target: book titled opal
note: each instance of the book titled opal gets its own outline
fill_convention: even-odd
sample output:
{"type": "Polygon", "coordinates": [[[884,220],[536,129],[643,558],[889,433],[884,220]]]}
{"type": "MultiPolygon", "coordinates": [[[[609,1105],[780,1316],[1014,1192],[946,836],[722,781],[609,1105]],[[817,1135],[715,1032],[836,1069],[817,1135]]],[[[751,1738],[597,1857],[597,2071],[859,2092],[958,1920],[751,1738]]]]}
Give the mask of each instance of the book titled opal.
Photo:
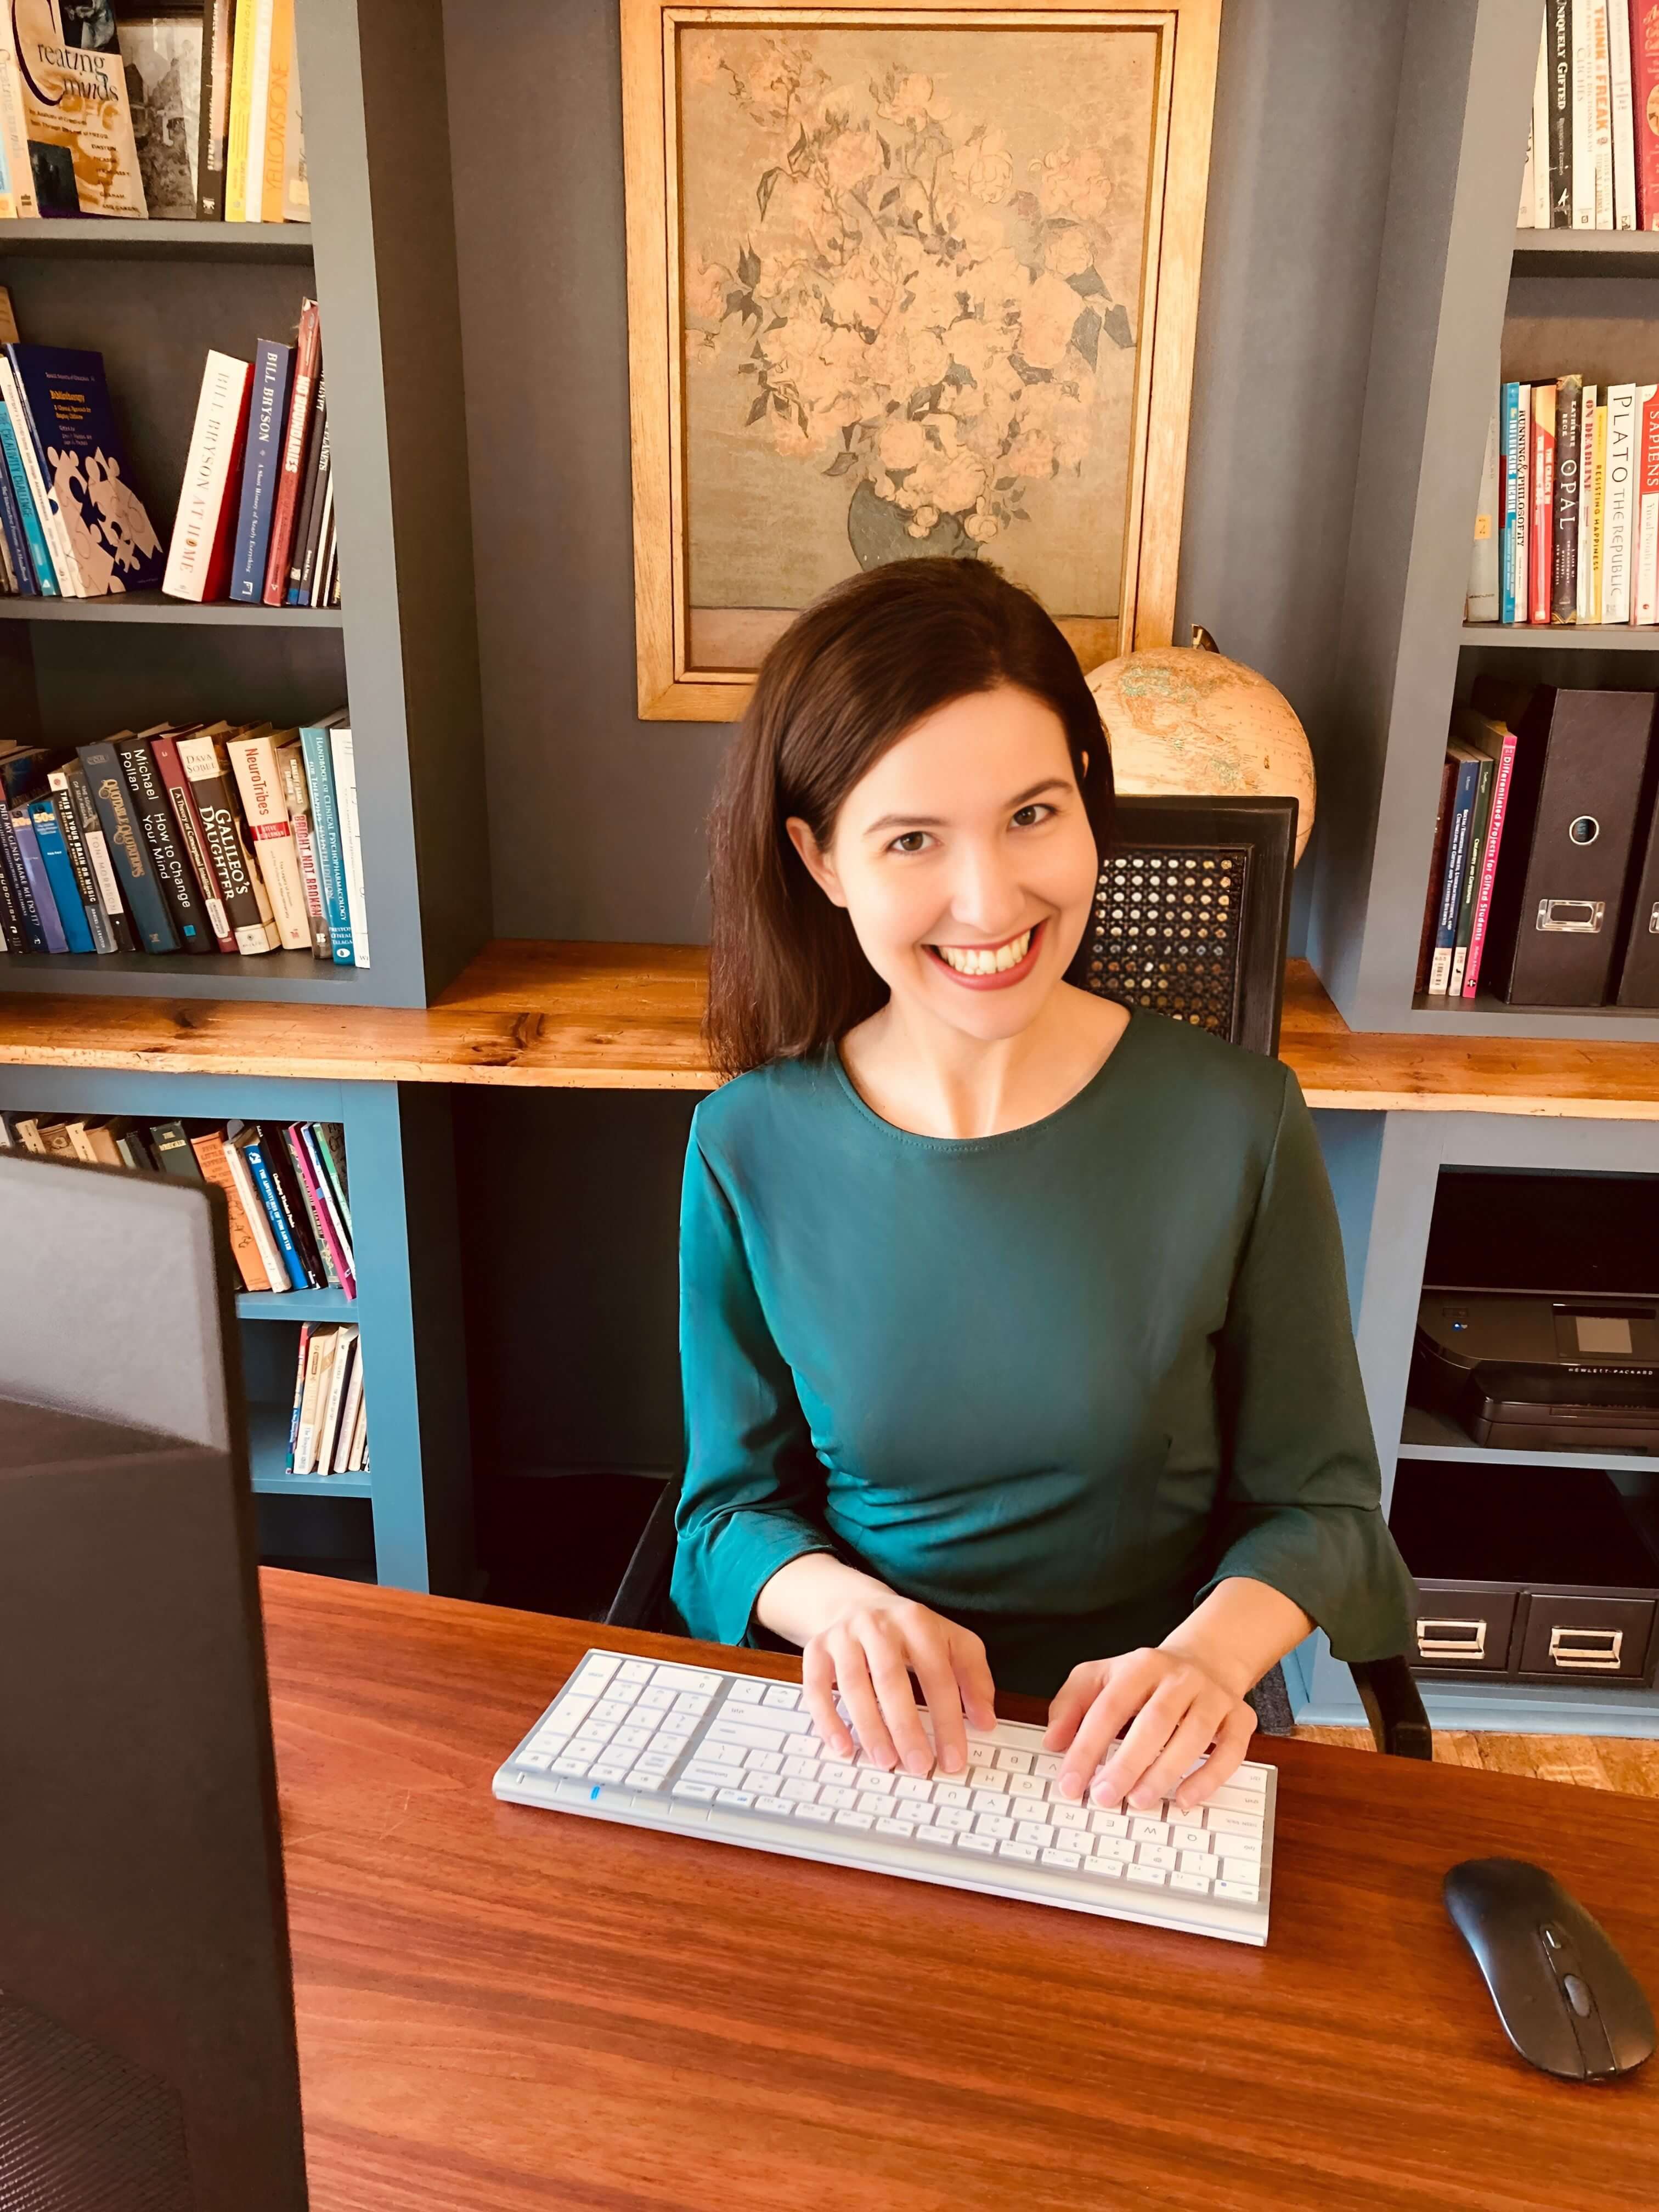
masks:
{"type": "Polygon", "coordinates": [[[163,566],[162,546],[137,492],[110,403],[102,356],[94,351],[14,343],[4,349],[27,412],[35,454],[57,505],[80,580],[88,598],[154,587],[161,582],[163,566]]]}

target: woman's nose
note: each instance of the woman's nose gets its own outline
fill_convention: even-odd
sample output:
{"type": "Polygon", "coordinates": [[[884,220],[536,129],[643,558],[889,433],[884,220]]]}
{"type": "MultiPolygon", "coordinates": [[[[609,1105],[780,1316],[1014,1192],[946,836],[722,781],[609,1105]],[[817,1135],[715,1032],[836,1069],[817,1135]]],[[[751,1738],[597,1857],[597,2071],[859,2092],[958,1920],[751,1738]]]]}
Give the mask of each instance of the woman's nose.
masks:
{"type": "Polygon", "coordinates": [[[956,921],[988,940],[1017,927],[1023,916],[1026,902],[1016,875],[1003,855],[994,852],[977,852],[967,848],[960,851],[951,888],[951,912],[956,921]]]}

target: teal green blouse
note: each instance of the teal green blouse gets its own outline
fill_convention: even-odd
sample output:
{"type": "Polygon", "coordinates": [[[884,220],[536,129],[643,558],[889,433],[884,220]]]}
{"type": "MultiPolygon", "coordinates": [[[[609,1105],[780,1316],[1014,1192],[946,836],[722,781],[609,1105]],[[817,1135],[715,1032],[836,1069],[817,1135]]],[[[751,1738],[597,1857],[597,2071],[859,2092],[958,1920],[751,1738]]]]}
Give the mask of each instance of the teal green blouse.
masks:
{"type": "Polygon", "coordinates": [[[753,1639],[759,1590],[792,1558],[829,1551],[980,1633],[999,1685],[1047,1696],[1076,1662],[1160,1641],[1223,1577],[1249,1577],[1279,1589],[1325,1629],[1340,1659],[1377,1658],[1409,1647],[1413,1585],[1380,1513],[1378,1468],[1352,1340],[1340,1230],[1315,1131],[1295,1077],[1282,1065],[1152,1013],[1136,1010],[1112,1054],[1080,1093],[1040,1122],[980,1139],[940,1139],[900,1131],[861,1101],[835,1051],[745,1073],[699,1105],[687,1153],[681,1224],[681,1345],[688,1448],[672,1594],[692,1634],[733,1644],[753,1639]]]}

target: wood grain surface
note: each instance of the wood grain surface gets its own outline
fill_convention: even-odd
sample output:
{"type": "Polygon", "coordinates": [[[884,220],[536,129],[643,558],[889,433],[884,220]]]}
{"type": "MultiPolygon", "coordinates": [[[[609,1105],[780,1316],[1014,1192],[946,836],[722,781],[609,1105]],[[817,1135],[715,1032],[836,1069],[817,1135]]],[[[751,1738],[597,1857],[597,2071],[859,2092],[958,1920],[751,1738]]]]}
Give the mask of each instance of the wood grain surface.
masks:
{"type": "MultiPolygon", "coordinates": [[[[714,1083],[699,1035],[706,988],[706,952],[697,947],[502,939],[489,945],[430,1010],[340,1008],[227,1000],[0,994],[0,1064],[343,1079],[623,1089],[708,1090],[714,1083]]],[[[1659,1121],[1659,1045],[1564,1040],[1465,1039],[1350,1031],[1306,962],[1289,963],[1280,1051],[1316,1109],[1466,1111],[1659,1121]]]]}
{"type": "MultiPolygon", "coordinates": [[[[1504,1852],[1549,1864],[1602,1923],[1650,1990],[1659,1994],[1659,1835],[1649,1805],[1528,1779],[1258,1737],[1280,1772],[1271,1937],[1264,1951],[495,1802],[489,1778],[589,1644],[721,1662],[712,1648],[267,1570],[264,1586],[314,2212],[1650,2212],[1659,2198],[1659,2062],[1613,2086],[1587,2089],[1538,2075],[1513,2055],[1438,1895],[1442,1872],[1461,1857],[1504,1852]]],[[[793,1662],[744,1653],[746,1670],[797,1679],[793,1662]]]]}

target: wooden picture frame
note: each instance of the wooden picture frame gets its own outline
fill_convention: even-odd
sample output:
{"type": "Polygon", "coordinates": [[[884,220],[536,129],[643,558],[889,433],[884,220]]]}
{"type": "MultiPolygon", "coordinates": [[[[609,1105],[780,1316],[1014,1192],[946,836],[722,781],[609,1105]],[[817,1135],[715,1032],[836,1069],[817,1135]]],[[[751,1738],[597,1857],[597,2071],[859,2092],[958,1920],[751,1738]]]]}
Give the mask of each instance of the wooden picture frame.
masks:
{"type": "Polygon", "coordinates": [[[1124,648],[1171,641],[1220,0],[1111,7],[1003,0],[840,0],[840,5],[690,7],[669,0],[621,0],[638,696],[643,719],[723,721],[740,714],[766,645],[826,582],[907,552],[984,553],[1044,599],[1089,668],[1124,648]]]}

